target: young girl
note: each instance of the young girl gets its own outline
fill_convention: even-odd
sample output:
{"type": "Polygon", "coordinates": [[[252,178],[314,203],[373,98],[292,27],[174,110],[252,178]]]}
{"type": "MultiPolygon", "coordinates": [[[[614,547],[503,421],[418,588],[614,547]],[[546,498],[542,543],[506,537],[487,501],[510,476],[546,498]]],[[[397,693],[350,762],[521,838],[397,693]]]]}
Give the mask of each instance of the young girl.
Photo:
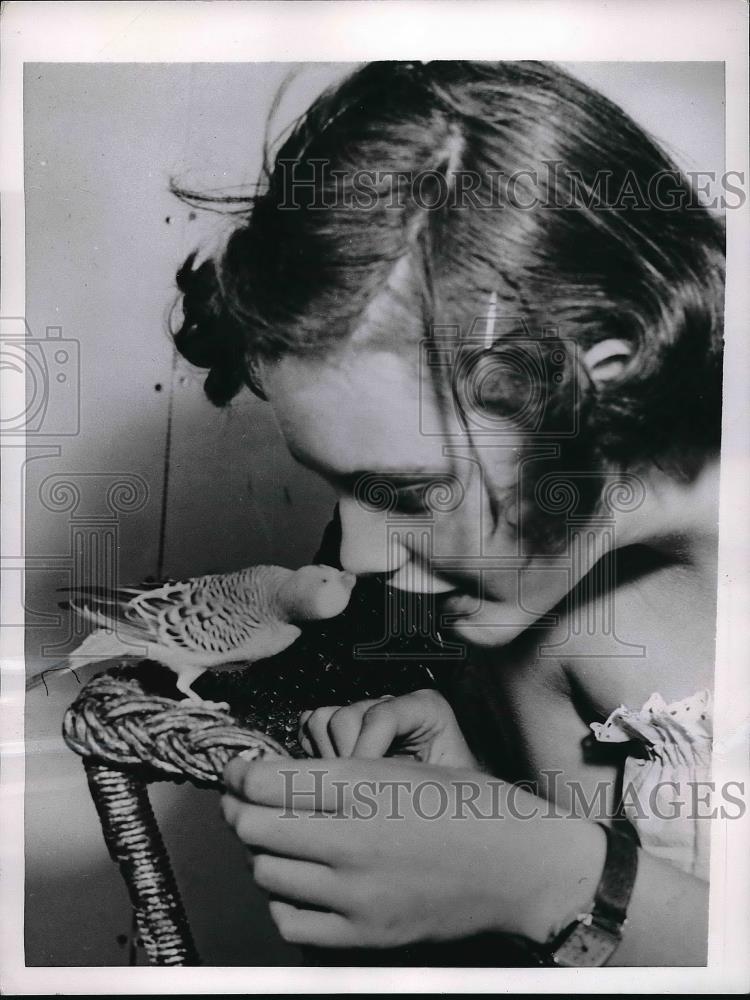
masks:
{"type": "Polygon", "coordinates": [[[185,318],[176,343],[186,358],[210,370],[205,391],[222,406],[247,384],[271,404],[292,454],[334,484],[339,496],[342,565],[357,574],[386,573],[392,586],[433,595],[443,637],[466,655],[449,700],[433,691],[306,712],[300,722],[309,762],[231,762],[224,816],[254,853],[254,878],[271,896],[271,912],[285,939],[325,947],[393,947],[415,942],[459,941],[482,932],[521,936],[550,964],[688,965],[705,963],[708,859],[707,788],[713,675],[722,335],[723,230],[658,147],[616,106],[553,66],[536,63],[368,64],[315,102],[283,144],[251,209],[241,216],[220,258],[179,272],[185,318]],[[619,833],[618,811],[634,836],[619,833]],[[372,502],[374,483],[389,502],[372,502]]]}

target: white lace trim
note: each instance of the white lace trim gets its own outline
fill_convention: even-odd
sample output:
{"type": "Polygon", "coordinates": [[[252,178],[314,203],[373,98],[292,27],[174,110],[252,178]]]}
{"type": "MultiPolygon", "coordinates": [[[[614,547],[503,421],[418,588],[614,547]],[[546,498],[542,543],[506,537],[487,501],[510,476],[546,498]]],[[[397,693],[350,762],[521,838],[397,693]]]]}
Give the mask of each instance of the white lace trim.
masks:
{"type": "Polygon", "coordinates": [[[615,743],[634,742],[633,753],[626,758],[623,778],[623,810],[637,830],[644,849],[704,879],[708,879],[710,823],[706,817],[709,810],[697,800],[705,797],[710,774],[712,739],[712,700],[709,690],[700,690],[690,697],[669,703],[658,693],[653,694],[638,712],[622,706],[614,710],[605,722],[590,724],[597,741],[615,743]]]}

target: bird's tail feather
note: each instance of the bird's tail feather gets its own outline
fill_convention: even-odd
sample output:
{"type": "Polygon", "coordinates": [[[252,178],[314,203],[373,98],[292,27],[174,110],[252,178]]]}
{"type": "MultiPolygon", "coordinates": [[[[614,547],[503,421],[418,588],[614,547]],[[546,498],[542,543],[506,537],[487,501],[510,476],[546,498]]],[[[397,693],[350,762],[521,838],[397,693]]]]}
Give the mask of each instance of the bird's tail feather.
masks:
{"type": "Polygon", "coordinates": [[[111,629],[113,626],[113,619],[102,613],[102,611],[72,599],[65,603],[67,608],[73,611],[82,619],[97,626],[101,629],[111,629]]]}
{"type": "Polygon", "coordinates": [[[93,632],[73,651],[63,660],[31,676],[26,683],[26,690],[31,690],[45,683],[45,676],[49,673],[75,673],[77,669],[94,663],[125,656],[145,655],[144,646],[139,647],[125,641],[113,632],[99,629],[93,632]]]}

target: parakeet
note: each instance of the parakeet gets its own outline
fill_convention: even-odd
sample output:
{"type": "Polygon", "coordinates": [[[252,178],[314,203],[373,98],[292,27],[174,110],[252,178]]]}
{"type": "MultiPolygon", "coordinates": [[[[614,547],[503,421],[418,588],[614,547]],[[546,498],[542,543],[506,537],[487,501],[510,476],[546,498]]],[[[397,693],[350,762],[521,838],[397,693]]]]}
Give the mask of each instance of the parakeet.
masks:
{"type": "MultiPolygon", "coordinates": [[[[307,565],[295,571],[280,566],[260,565],[227,574],[206,575],[179,582],[124,588],[110,591],[84,588],[70,590],[68,605],[83,618],[99,626],[58,666],[49,669],[67,670],[116,657],[135,656],[159,662],[177,674],[176,687],[190,699],[202,702],[191,686],[206,669],[239,661],[257,661],[284,651],[302,633],[296,622],[333,618],[347,607],[356,578],[354,574],[321,565],[307,565]]],[[[32,678],[26,687],[36,687],[48,670],[32,678]]]]}

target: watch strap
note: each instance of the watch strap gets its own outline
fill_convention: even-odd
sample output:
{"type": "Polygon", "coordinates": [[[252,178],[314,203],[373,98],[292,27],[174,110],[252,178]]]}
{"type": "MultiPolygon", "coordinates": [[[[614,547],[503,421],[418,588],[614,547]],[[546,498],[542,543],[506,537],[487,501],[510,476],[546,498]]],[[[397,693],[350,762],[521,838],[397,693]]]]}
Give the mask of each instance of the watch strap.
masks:
{"type": "Polygon", "coordinates": [[[620,943],[637,872],[638,858],[638,846],[630,836],[601,824],[607,838],[605,863],[591,911],[571,923],[546,946],[546,963],[563,967],[600,966],[606,963],[620,943]]]}
{"type": "Polygon", "coordinates": [[[596,892],[592,915],[593,920],[598,924],[620,932],[627,918],[627,910],[631,898],[637,872],[638,856],[637,845],[631,837],[601,824],[607,837],[607,845],[604,869],[596,892]]]}

